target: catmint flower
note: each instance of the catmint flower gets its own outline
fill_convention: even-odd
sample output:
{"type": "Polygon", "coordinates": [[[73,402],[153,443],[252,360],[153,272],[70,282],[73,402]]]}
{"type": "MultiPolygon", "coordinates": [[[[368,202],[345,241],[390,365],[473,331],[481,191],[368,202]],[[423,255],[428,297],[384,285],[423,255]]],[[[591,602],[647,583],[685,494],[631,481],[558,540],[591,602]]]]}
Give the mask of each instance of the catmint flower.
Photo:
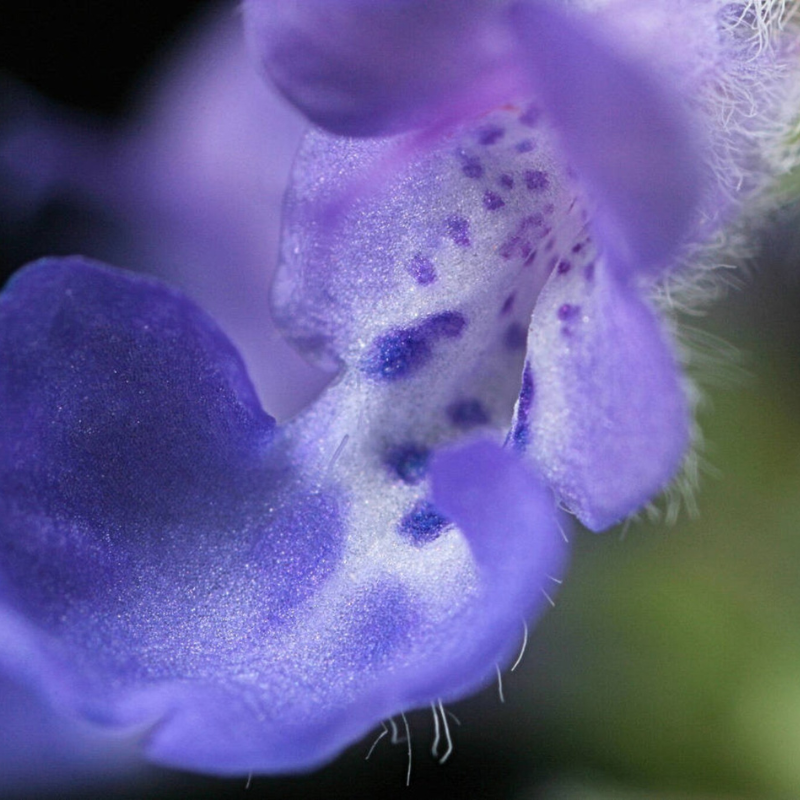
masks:
{"type": "Polygon", "coordinates": [[[780,33],[788,12],[782,5],[618,0],[577,4],[426,0],[247,0],[244,13],[252,50],[271,81],[313,124],[297,155],[288,191],[273,300],[275,318],[295,347],[336,378],[315,403],[281,426],[264,410],[239,352],[212,318],[185,296],[162,283],[78,257],[41,259],[15,276],[0,299],[0,469],[2,668],[64,714],[115,731],[140,732],[145,757],[160,763],[222,774],[308,769],[329,759],[386,717],[455,699],[487,683],[514,656],[525,624],[541,612],[566,566],[563,509],[599,531],[639,511],[674,480],[692,444],[692,402],[667,316],[666,299],[700,282],[724,226],[733,223],[791,155],[783,146],[795,99],[794,38],[780,33]]]}

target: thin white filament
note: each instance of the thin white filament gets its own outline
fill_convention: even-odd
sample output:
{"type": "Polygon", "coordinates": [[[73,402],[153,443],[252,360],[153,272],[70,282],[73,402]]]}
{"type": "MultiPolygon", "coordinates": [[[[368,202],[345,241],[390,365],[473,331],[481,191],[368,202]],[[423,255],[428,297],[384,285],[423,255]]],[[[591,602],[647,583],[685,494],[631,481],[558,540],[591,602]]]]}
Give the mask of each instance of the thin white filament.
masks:
{"type": "Polygon", "coordinates": [[[446,714],[441,699],[438,700],[438,705],[442,720],[447,747],[443,755],[439,761],[439,765],[443,764],[448,760],[454,749],[452,739],[447,721],[446,714]]]}
{"type": "Polygon", "coordinates": [[[505,699],[504,695],[502,677],[501,671],[499,665],[496,665],[496,669],[498,684],[498,690],[499,698],[501,703],[505,703],[505,699]]]}
{"type": "Polygon", "coordinates": [[[410,786],[412,765],[412,751],[410,731],[409,725],[404,712],[401,716],[404,724],[406,735],[408,759],[408,764],[406,780],[406,786],[410,786]]]}
{"type": "Polygon", "coordinates": [[[523,620],[523,639],[520,651],[515,661],[511,667],[509,672],[514,672],[520,664],[525,653],[528,643],[529,631],[527,623],[523,620]]]}
{"type": "Polygon", "coordinates": [[[385,723],[382,723],[383,730],[377,737],[372,744],[364,760],[369,760],[379,742],[381,741],[383,737],[387,735],[389,731],[385,723]]]}

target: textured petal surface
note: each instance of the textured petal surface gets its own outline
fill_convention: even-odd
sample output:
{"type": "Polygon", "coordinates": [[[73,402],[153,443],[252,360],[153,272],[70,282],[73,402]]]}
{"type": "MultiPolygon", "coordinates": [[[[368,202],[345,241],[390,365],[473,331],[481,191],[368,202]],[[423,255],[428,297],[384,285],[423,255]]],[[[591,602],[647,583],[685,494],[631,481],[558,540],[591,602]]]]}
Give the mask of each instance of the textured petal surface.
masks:
{"type": "Polygon", "coordinates": [[[701,155],[689,115],[672,87],[656,78],[646,63],[638,63],[600,35],[588,21],[543,2],[489,3],[484,1],[427,3],[413,0],[380,3],[373,0],[318,0],[300,5],[270,0],[252,0],[244,7],[253,46],[273,81],[313,122],[336,133],[351,135],[388,134],[449,118],[466,119],[501,104],[518,101],[520,94],[535,95],[557,128],[569,161],[590,188],[599,209],[596,224],[618,268],[626,272],[665,267],[686,236],[701,196],[701,155]]]}
{"type": "Polygon", "coordinates": [[[569,15],[547,3],[517,3],[509,12],[520,37],[519,52],[544,107],[559,133],[568,160],[590,190],[597,207],[595,228],[620,273],[665,267],[687,236],[701,196],[702,157],[690,118],[673,89],[657,79],[647,65],[632,61],[575,15],[569,15]]]}
{"type": "Polygon", "coordinates": [[[589,528],[599,531],[629,516],[667,486],[679,468],[689,443],[690,418],[681,376],[664,330],[650,307],[602,261],[584,261],[554,272],[540,295],[531,322],[523,386],[511,432],[516,449],[526,452],[569,509],[589,528]]]}
{"type": "MultiPolygon", "coordinates": [[[[352,371],[370,394],[345,396],[343,379],[309,412],[280,432],[261,410],[240,358],[222,334],[190,301],[156,283],[74,259],[39,261],[14,278],[0,301],[2,424],[0,469],[3,563],[0,573],[0,663],[41,686],[64,711],[144,736],[147,755],[164,763],[223,773],[294,770],[324,761],[384,718],[411,707],[458,696],[490,679],[516,645],[514,633],[543,603],[536,577],[557,574],[564,558],[560,547],[546,544],[557,532],[551,509],[536,507],[538,518],[505,532],[474,514],[467,536],[429,502],[425,479],[405,479],[387,459],[387,420],[379,413],[353,427],[356,401],[388,400],[385,380],[352,371]],[[468,543],[503,535],[499,545],[512,552],[531,536],[544,538],[530,550],[529,568],[506,581],[507,600],[496,604],[496,578],[468,543]]],[[[445,344],[458,339],[461,325],[454,317],[430,319],[423,334],[445,344]]]]}

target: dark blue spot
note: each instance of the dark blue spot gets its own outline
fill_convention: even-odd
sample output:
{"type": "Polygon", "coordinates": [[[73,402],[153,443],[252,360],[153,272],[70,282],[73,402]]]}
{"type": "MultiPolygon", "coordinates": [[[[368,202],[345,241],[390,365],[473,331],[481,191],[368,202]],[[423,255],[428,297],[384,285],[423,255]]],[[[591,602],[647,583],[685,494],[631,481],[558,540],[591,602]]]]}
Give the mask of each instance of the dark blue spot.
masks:
{"type": "Polygon", "coordinates": [[[523,375],[521,388],[517,406],[515,423],[511,434],[511,438],[514,448],[521,451],[525,450],[529,442],[529,431],[528,420],[534,396],[534,385],[532,372],[530,364],[526,364],[523,375]]]}
{"type": "Polygon", "coordinates": [[[530,433],[527,423],[519,420],[515,424],[511,436],[511,440],[513,448],[518,451],[523,452],[527,449],[530,437],[530,433]]]}
{"type": "Polygon", "coordinates": [[[351,627],[342,631],[331,654],[332,661],[356,674],[382,667],[398,660],[399,655],[406,651],[414,631],[418,629],[419,623],[414,602],[402,585],[385,582],[367,590],[352,607],[353,622],[351,627]]]}
{"type": "Polygon", "coordinates": [[[494,144],[504,136],[505,131],[502,127],[495,125],[487,125],[478,130],[478,140],[481,145],[490,145],[494,144]]]}
{"type": "Polygon", "coordinates": [[[520,322],[512,322],[508,327],[505,332],[503,341],[505,348],[511,351],[521,350],[525,348],[527,343],[527,330],[520,322]]]}
{"type": "Polygon", "coordinates": [[[545,233],[539,230],[544,222],[542,214],[536,213],[522,219],[514,233],[502,243],[497,252],[505,259],[510,259],[513,255],[518,254],[525,258],[529,256],[533,249],[533,241],[539,241],[545,233]]]}
{"type": "Polygon", "coordinates": [[[507,260],[511,258],[515,251],[518,247],[521,240],[521,236],[515,235],[503,242],[498,251],[502,258],[507,260]]]}
{"type": "Polygon", "coordinates": [[[522,382],[519,398],[518,412],[518,417],[527,420],[534,396],[534,384],[532,371],[529,362],[524,368],[522,382]]]}
{"type": "Polygon", "coordinates": [[[517,152],[522,154],[531,152],[534,150],[535,144],[531,139],[525,139],[516,144],[515,148],[517,152]]]}
{"type": "Polygon", "coordinates": [[[546,172],[539,170],[527,170],[524,174],[525,181],[527,189],[533,192],[544,192],[549,186],[549,178],[546,172]]]}
{"type": "Polygon", "coordinates": [[[557,270],[558,274],[566,274],[570,271],[572,266],[570,262],[565,260],[560,260],[557,265],[557,270]]]}
{"type": "Polygon", "coordinates": [[[541,115],[541,111],[535,106],[531,105],[520,115],[519,120],[521,123],[529,127],[534,127],[537,123],[541,115]]]}
{"type": "Polygon", "coordinates": [[[421,285],[428,285],[432,283],[436,280],[436,270],[431,260],[419,253],[414,255],[407,267],[409,274],[421,285]]]}
{"type": "Polygon", "coordinates": [[[507,174],[502,174],[499,179],[499,183],[504,187],[508,189],[513,189],[514,185],[514,179],[511,175],[507,174]]]}
{"type": "Polygon", "coordinates": [[[415,444],[403,444],[389,449],[385,455],[384,462],[403,482],[413,485],[419,483],[427,474],[429,455],[429,450],[415,444]]]}
{"type": "Polygon", "coordinates": [[[462,167],[462,172],[467,178],[477,179],[482,177],[484,173],[484,168],[478,159],[474,157],[469,157],[464,160],[462,167]]]}
{"type": "Polygon", "coordinates": [[[566,303],[559,307],[557,314],[559,320],[564,321],[572,319],[580,312],[580,306],[566,303]]]}
{"type": "Polygon", "coordinates": [[[468,220],[460,216],[454,216],[449,218],[445,222],[445,227],[446,233],[456,245],[466,247],[471,244],[470,235],[470,225],[468,220]]]}
{"type": "Polygon", "coordinates": [[[454,402],[447,407],[447,413],[453,425],[461,429],[466,430],[489,423],[489,416],[479,401],[475,397],[454,402]]]}
{"type": "Polygon", "coordinates": [[[574,254],[580,253],[583,249],[584,247],[584,243],[578,243],[574,245],[571,249],[574,254]]]}
{"type": "Polygon", "coordinates": [[[509,313],[513,307],[515,300],[516,295],[513,293],[506,298],[501,308],[500,314],[505,315],[509,313]]]}
{"type": "Polygon", "coordinates": [[[431,355],[431,348],[425,336],[416,327],[394,331],[376,338],[362,364],[362,369],[366,374],[388,381],[393,381],[407,377],[415,372],[427,362],[431,355]]]}
{"type": "Polygon", "coordinates": [[[467,323],[466,319],[461,313],[453,311],[445,311],[430,317],[421,324],[418,329],[423,336],[429,336],[435,338],[458,338],[462,333],[467,323]]]}
{"type": "Polygon", "coordinates": [[[505,206],[505,201],[497,194],[488,190],[483,194],[483,205],[488,210],[496,210],[505,206]]]}
{"type": "Polygon", "coordinates": [[[592,281],[594,277],[595,269],[595,264],[596,263],[592,262],[585,266],[584,272],[584,276],[587,281],[592,281]]]}
{"type": "Polygon", "coordinates": [[[411,511],[402,518],[398,527],[400,534],[410,539],[414,544],[421,545],[434,541],[439,537],[443,529],[450,524],[449,520],[440,514],[430,501],[419,501],[411,511]]]}

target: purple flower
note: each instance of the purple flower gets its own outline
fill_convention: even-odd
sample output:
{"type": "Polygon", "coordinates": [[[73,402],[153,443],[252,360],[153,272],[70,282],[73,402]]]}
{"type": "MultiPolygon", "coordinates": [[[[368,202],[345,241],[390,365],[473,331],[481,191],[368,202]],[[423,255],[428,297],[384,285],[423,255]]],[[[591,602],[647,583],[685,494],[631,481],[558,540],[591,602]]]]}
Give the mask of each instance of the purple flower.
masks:
{"type": "MultiPolygon", "coordinates": [[[[638,511],[674,480],[691,442],[691,404],[673,339],[657,303],[711,256],[715,234],[764,183],[788,93],[784,43],[751,44],[780,20],[753,15],[726,2],[610,2],[590,15],[536,2],[377,0],[248,0],[244,9],[252,46],[276,86],[315,124],[302,143],[289,185],[273,301],[276,320],[301,353],[338,377],[316,402],[281,427],[264,411],[241,356],[215,322],[192,301],[161,283],[77,257],[41,260],[15,276],[0,299],[0,520],[0,667],[63,714],[113,731],[142,732],[144,755],[160,763],[224,774],[305,769],[331,758],[381,720],[411,708],[456,699],[486,683],[515,653],[525,622],[540,612],[567,559],[557,505],[598,531],[638,511]]],[[[175,213],[184,214],[192,176],[162,182],[179,154],[174,149],[128,197],[176,195],[175,213]]],[[[201,236],[211,200],[168,229],[201,236]]],[[[218,287],[231,236],[200,272],[218,287]]],[[[229,224],[222,206],[214,231],[242,231],[238,210],[229,224]]],[[[234,326],[247,303],[219,315],[234,326]]]]}

